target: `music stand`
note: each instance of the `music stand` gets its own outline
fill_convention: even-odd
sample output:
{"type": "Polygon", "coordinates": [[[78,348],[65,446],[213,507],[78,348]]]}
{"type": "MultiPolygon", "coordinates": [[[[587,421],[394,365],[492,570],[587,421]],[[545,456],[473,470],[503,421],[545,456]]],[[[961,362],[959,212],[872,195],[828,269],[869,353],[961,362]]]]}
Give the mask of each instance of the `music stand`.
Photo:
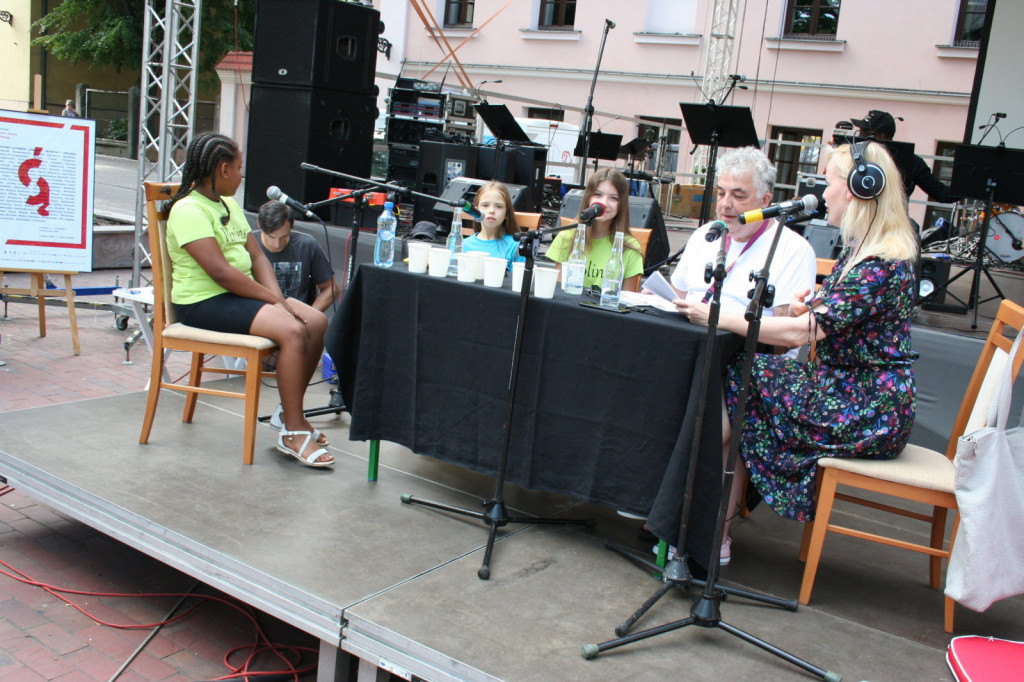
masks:
{"type": "Polygon", "coordinates": [[[573,154],[577,157],[583,157],[585,147],[588,158],[584,160],[584,165],[588,159],[594,159],[594,169],[597,169],[599,159],[611,161],[615,161],[618,157],[623,135],[604,133],[599,131],[590,133],[590,144],[586,145],[585,135],[581,133],[577,140],[573,154]]]}
{"type": "Polygon", "coordinates": [[[699,221],[703,226],[709,219],[711,193],[714,186],[714,167],[719,146],[732,147],[759,146],[759,141],[749,107],[717,105],[713,100],[705,104],[680,103],[682,115],[691,140],[696,145],[709,145],[708,167],[705,172],[706,176],[704,192],[699,221]]]}
{"type": "Polygon", "coordinates": [[[532,144],[532,141],[522,129],[505,104],[494,104],[482,103],[474,105],[476,111],[497,140],[509,142],[532,144]]]}
{"type": "Polygon", "coordinates": [[[1024,150],[1007,148],[1002,146],[993,147],[963,144],[955,149],[950,191],[964,197],[986,201],[985,215],[978,238],[975,261],[971,268],[962,271],[934,291],[928,298],[932,297],[943,289],[962,304],[965,303],[948,289],[951,284],[968,272],[973,272],[972,286],[967,307],[974,309],[972,329],[977,329],[978,308],[980,304],[997,298],[1004,299],[1004,295],[991,275],[984,261],[994,202],[1006,203],[1018,205],[1024,202],[1024,150]],[[980,301],[980,281],[983,272],[996,292],[996,296],[980,301]]]}
{"type": "Polygon", "coordinates": [[[528,136],[522,129],[505,104],[498,104],[480,103],[473,106],[495,138],[496,146],[492,175],[492,179],[498,179],[498,170],[503,148],[503,143],[508,142],[519,144],[534,144],[528,136]]]}

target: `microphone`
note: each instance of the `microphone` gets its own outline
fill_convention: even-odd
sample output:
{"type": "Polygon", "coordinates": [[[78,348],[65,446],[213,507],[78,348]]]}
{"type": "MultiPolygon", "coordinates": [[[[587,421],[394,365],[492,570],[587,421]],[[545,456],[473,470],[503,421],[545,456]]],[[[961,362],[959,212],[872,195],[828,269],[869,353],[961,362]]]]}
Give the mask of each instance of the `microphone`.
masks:
{"type": "Polygon", "coordinates": [[[473,220],[478,222],[482,222],[483,214],[474,206],[468,201],[464,201],[461,210],[465,212],[470,215],[473,220]]]}
{"type": "Polygon", "coordinates": [[[609,29],[613,29],[616,28],[616,23],[609,19],[605,19],[606,23],[609,29]]]}
{"type": "Polygon", "coordinates": [[[708,231],[705,236],[706,241],[712,242],[720,238],[723,233],[728,233],[728,227],[723,221],[717,220],[710,224],[708,231]]]}
{"type": "Polygon", "coordinates": [[[589,222],[598,217],[602,216],[606,209],[605,205],[601,203],[595,203],[579,213],[579,222],[589,222]]]}
{"type": "Polygon", "coordinates": [[[1006,113],[995,113],[994,115],[997,120],[1001,119],[1006,118],[1006,113]]]}
{"type": "Polygon", "coordinates": [[[270,186],[267,190],[267,197],[272,200],[276,200],[294,210],[305,217],[314,220],[318,219],[316,215],[304,205],[284,194],[280,188],[276,186],[270,186]]]}
{"type": "Polygon", "coordinates": [[[778,203],[764,208],[746,212],[739,215],[738,219],[741,224],[746,224],[753,223],[778,216],[782,212],[790,213],[795,210],[802,211],[814,211],[818,205],[818,199],[814,194],[809,194],[802,197],[788,201],[778,203]]]}

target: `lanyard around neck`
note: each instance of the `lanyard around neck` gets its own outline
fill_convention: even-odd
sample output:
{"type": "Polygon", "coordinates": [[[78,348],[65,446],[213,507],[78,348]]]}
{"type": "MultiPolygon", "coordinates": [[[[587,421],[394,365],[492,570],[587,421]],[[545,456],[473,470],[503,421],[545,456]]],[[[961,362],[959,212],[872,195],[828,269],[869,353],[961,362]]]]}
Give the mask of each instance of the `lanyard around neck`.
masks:
{"type": "MultiPolygon", "coordinates": [[[[758,229],[747,242],[732,263],[727,266],[725,275],[727,278],[729,274],[742,257],[753,245],[757,240],[767,229],[770,222],[766,219],[758,229]]],[[[711,284],[702,299],[702,303],[708,303],[714,293],[716,283],[711,284]]],[[[727,254],[730,248],[732,240],[728,232],[725,236],[725,249],[727,254]]]]}

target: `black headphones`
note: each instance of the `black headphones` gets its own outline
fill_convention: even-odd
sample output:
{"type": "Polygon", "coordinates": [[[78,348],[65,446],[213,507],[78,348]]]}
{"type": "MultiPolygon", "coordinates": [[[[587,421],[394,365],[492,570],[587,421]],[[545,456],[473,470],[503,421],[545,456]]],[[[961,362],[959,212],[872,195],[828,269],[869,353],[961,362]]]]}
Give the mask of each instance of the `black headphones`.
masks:
{"type": "Polygon", "coordinates": [[[876,164],[865,160],[864,153],[869,141],[865,140],[851,145],[851,150],[854,166],[847,178],[848,189],[855,197],[866,200],[875,198],[884,190],[886,179],[883,170],[876,164]]]}

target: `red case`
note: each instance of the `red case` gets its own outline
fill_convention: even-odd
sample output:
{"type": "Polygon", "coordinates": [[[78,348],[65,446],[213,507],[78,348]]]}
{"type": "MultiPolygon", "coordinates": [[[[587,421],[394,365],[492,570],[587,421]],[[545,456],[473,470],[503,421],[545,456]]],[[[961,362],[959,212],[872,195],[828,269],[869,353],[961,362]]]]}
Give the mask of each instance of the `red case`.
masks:
{"type": "Polygon", "coordinates": [[[954,676],[959,682],[1024,682],[1024,642],[1019,642],[971,635],[953,638],[948,646],[946,660],[954,676]]]}

